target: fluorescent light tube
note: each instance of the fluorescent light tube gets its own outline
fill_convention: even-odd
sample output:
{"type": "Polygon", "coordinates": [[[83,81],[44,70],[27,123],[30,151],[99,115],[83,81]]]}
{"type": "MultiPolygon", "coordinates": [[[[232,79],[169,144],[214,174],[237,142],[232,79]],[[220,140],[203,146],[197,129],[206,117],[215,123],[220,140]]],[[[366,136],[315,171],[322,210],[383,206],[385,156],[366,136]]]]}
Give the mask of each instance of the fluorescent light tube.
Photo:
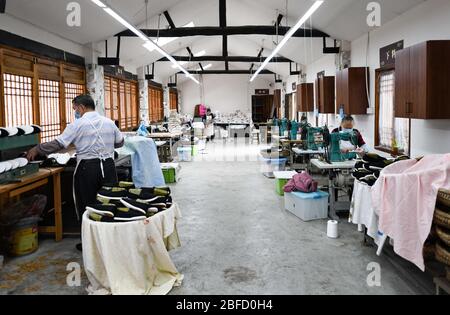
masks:
{"type": "Polygon", "coordinates": [[[252,82],[258,75],[268,64],[280,51],[289,40],[302,26],[319,8],[324,2],[325,1],[316,1],[313,5],[305,14],[296,24],[296,25],[292,27],[284,37],[283,39],[275,49],[270,56],[266,58],[262,65],[260,67],[251,78],[250,82],[252,82]]]}
{"type": "Polygon", "coordinates": [[[199,81],[197,80],[185,69],[171,56],[160,47],[151,41],[148,41],[143,45],[146,49],[150,51],[157,50],[158,52],[164,56],[171,62],[181,71],[186,74],[186,76],[198,84],[199,84],[199,81]]]}
{"type": "Polygon", "coordinates": [[[201,57],[206,55],[206,51],[204,50],[201,51],[193,55],[196,57],[201,57]]]}
{"type": "Polygon", "coordinates": [[[148,42],[149,38],[139,30],[132,25],[115,12],[113,9],[106,7],[108,8],[104,8],[105,13],[106,12],[120,23],[123,25],[135,34],[143,40],[148,42]]]}
{"type": "MultiPolygon", "coordinates": [[[[187,64],[187,62],[183,61],[179,61],[178,63],[183,66],[187,64]]],[[[177,65],[172,65],[172,68],[177,68],[177,65]]]]}
{"type": "MultiPolygon", "coordinates": [[[[185,69],[171,56],[149,38],[145,34],[123,18],[114,10],[110,7],[106,5],[100,0],[90,0],[95,4],[100,7],[112,17],[124,26],[135,34],[144,41],[144,45],[143,45],[146,49],[150,51],[157,50],[159,53],[167,58],[188,77],[192,80],[198,84],[200,84],[198,80],[197,80],[185,69]]],[[[192,21],[188,26],[193,25],[192,21]]]]}
{"type": "Polygon", "coordinates": [[[92,0],[92,2],[96,4],[98,6],[102,8],[106,8],[107,7],[104,3],[99,0],[92,0]]]}

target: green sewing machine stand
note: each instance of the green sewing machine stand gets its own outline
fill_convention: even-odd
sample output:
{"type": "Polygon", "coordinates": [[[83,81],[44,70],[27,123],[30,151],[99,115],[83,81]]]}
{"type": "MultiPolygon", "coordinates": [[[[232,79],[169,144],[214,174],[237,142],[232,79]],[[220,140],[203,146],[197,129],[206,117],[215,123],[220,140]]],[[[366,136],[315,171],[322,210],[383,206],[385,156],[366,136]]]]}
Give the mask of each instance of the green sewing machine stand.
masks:
{"type": "Polygon", "coordinates": [[[316,151],[327,146],[326,136],[329,132],[328,127],[319,127],[321,128],[313,127],[308,127],[307,130],[307,149],[316,151]]]}
{"type": "Polygon", "coordinates": [[[356,159],[357,154],[353,152],[347,153],[341,153],[341,141],[348,141],[357,147],[358,139],[356,133],[344,132],[346,133],[332,133],[330,136],[330,148],[329,152],[330,158],[330,162],[341,162],[356,159]]]}

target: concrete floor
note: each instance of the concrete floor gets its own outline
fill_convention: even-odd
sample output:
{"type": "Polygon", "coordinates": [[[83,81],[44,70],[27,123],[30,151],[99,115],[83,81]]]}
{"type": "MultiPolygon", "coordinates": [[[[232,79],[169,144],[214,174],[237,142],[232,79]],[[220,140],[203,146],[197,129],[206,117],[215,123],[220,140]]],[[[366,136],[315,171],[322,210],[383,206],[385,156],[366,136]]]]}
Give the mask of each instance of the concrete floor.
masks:
{"type": "MultiPolygon", "coordinates": [[[[423,293],[394,267],[387,257],[376,257],[374,248],[361,246],[363,235],[357,232],[356,226],[341,221],[340,228],[341,237],[336,241],[326,238],[326,221],[303,222],[284,210],[283,198],[276,195],[274,188],[274,181],[266,178],[261,174],[256,160],[257,146],[244,147],[240,145],[208,146],[208,154],[199,156],[195,162],[182,164],[182,180],[173,187],[173,194],[183,213],[179,228],[182,247],[172,252],[173,259],[180,272],[186,276],[182,286],[173,290],[171,294],[190,295],[213,294],[221,295],[232,294],[244,295],[313,294],[414,294],[423,293]],[[367,265],[375,261],[381,265],[381,287],[370,288],[367,284],[367,265]]],[[[66,265],[71,262],[81,262],[81,255],[74,249],[77,239],[66,239],[57,245],[51,240],[42,241],[38,252],[30,256],[8,261],[0,274],[0,294],[84,294],[87,281],[84,276],[81,287],[70,288],[66,284],[66,265]]]]}

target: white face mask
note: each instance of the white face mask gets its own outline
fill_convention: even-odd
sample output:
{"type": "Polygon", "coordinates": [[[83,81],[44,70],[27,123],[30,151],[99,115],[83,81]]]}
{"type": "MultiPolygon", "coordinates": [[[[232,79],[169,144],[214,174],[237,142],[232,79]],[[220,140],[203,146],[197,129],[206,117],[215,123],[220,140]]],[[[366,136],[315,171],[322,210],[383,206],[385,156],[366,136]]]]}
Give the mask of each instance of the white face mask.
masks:
{"type": "Polygon", "coordinates": [[[353,129],[344,129],[343,127],[342,132],[345,133],[349,133],[353,132],[353,129]]]}

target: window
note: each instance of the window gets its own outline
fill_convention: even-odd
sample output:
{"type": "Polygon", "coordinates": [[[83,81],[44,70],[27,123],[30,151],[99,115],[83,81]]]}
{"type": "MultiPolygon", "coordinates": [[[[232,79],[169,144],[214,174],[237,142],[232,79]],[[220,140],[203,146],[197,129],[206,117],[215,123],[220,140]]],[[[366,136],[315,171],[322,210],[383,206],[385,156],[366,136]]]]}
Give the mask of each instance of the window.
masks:
{"type": "Polygon", "coordinates": [[[61,132],[60,105],[59,89],[60,85],[58,81],[42,80],[42,78],[39,82],[39,102],[40,120],[40,124],[43,130],[41,137],[42,142],[48,142],[54,140],[61,132]]]}
{"type": "Polygon", "coordinates": [[[131,84],[131,92],[130,90],[131,96],[131,121],[132,127],[134,127],[138,126],[139,122],[139,110],[138,91],[138,85],[137,83],[135,84],[131,84]]]}
{"type": "Polygon", "coordinates": [[[73,121],[72,99],[85,91],[85,71],[84,67],[37,56],[21,50],[0,46],[0,77],[3,89],[0,101],[0,125],[11,127],[15,126],[35,124],[42,126],[43,132],[40,136],[40,142],[53,141],[69,123],[73,121]]]}
{"type": "Polygon", "coordinates": [[[65,95],[65,102],[66,120],[67,124],[73,123],[74,119],[74,112],[72,104],[73,99],[79,95],[80,95],[84,93],[84,86],[80,84],[69,83],[65,83],[64,87],[65,95]]]}
{"type": "Polygon", "coordinates": [[[171,90],[170,93],[170,110],[173,111],[173,110],[178,111],[178,92],[175,90],[171,90]]]}
{"type": "Polygon", "coordinates": [[[119,88],[120,112],[120,128],[123,130],[127,129],[127,124],[126,122],[127,118],[126,107],[125,88],[125,82],[121,81],[119,84],[119,88]]]}
{"type": "Polygon", "coordinates": [[[12,126],[29,125],[34,122],[33,115],[33,97],[32,78],[23,76],[8,74],[3,74],[4,84],[4,95],[5,117],[5,126],[12,126]]]}
{"type": "Polygon", "coordinates": [[[150,122],[159,122],[163,120],[164,118],[163,95],[163,91],[162,88],[155,87],[150,85],[149,90],[149,98],[148,96],[149,104],[149,118],[150,122]]]}
{"type": "Polygon", "coordinates": [[[395,118],[394,106],[395,94],[395,70],[385,71],[378,70],[377,73],[377,96],[376,105],[377,109],[376,130],[376,148],[393,153],[393,144],[396,143],[400,153],[409,154],[410,148],[410,119],[395,118]]]}
{"type": "Polygon", "coordinates": [[[139,102],[137,94],[138,88],[137,83],[133,81],[127,81],[116,78],[105,76],[105,82],[104,86],[105,96],[105,113],[106,117],[119,122],[120,127],[123,131],[138,126],[138,114],[139,102]]]}

